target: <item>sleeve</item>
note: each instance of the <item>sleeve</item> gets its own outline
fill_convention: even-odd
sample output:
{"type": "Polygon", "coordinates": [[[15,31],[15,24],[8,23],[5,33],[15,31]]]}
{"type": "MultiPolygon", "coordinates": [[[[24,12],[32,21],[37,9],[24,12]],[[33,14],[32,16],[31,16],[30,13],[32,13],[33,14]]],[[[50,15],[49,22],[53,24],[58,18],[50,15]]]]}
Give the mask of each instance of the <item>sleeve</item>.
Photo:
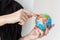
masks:
{"type": "MultiPolygon", "coordinates": [[[[2,34],[3,32],[2,39],[6,40],[4,39],[9,40],[19,40],[17,39],[21,38],[21,36],[22,26],[20,25],[17,24],[19,23],[14,23],[16,24],[7,24],[3,26],[2,27],[3,30],[1,31],[3,31],[2,34]],[[8,34],[8,35],[7,36],[7,34],[8,34]]],[[[4,15],[10,14],[17,11],[21,9],[23,9],[22,5],[21,5],[15,1],[12,1],[11,5],[10,3],[9,6],[5,9],[4,9],[0,15],[4,15]],[[7,14],[5,14],[5,13],[6,13],[7,14]]]]}
{"type": "MultiPolygon", "coordinates": [[[[21,35],[22,27],[23,26],[19,25],[17,27],[17,39],[21,38],[21,35]]],[[[16,2],[14,3],[16,4],[12,6],[16,6],[15,12],[16,11],[18,11],[20,9],[24,9],[22,5],[16,2]]]]}
{"type": "Polygon", "coordinates": [[[19,3],[15,1],[14,2],[12,6],[16,8],[13,8],[14,11],[18,11],[20,9],[24,9],[24,7],[19,3]]]}

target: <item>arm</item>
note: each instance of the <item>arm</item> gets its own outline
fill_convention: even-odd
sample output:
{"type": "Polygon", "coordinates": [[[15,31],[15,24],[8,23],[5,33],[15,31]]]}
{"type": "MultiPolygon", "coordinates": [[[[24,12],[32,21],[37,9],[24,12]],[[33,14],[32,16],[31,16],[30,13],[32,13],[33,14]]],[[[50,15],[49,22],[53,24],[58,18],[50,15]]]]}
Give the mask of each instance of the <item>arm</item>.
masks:
{"type": "Polygon", "coordinates": [[[19,12],[18,14],[19,11],[16,12],[11,14],[0,16],[0,26],[1,26],[8,23],[9,24],[10,23],[14,23],[18,22],[20,17],[19,18],[20,14],[19,12]]]}
{"type": "Polygon", "coordinates": [[[26,22],[28,18],[31,18],[33,13],[27,10],[22,9],[18,10],[18,11],[11,14],[0,16],[0,26],[4,25],[5,24],[14,23],[19,22],[20,25],[22,25],[26,22]]]}
{"type": "Polygon", "coordinates": [[[24,36],[26,37],[23,37],[17,40],[31,40],[28,36],[24,36]]]}

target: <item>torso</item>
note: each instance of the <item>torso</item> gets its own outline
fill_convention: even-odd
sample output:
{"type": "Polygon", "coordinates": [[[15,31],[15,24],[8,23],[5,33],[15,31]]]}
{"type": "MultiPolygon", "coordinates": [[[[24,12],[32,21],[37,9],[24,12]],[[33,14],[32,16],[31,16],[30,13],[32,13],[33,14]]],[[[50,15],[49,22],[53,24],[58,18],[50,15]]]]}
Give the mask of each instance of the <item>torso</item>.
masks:
{"type": "MultiPolygon", "coordinates": [[[[1,40],[17,40],[20,36],[21,38],[21,29],[22,29],[21,25],[17,25],[19,24],[17,23],[13,24],[7,24],[1,27],[0,28],[0,35],[1,33],[0,37],[1,35],[1,40]]],[[[17,3],[18,2],[13,1],[13,2],[2,11],[1,10],[0,16],[3,15],[7,15],[9,12],[9,14],[14,12],[24,7],[22,7],[22,6],[17,3]]]]}

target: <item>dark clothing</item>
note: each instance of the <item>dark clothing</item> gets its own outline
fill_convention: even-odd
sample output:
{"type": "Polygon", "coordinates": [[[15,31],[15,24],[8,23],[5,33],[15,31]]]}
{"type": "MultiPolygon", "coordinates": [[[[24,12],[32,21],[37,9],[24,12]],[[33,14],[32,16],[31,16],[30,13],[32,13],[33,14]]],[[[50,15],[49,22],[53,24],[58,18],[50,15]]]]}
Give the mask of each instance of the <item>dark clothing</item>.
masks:
{"type": "MultiPolygon", "coordinates": [[[[19,40],[17,39],[21,37],[21,32],[22,26],[21,25],[17,25],[19,24],[17,23],[13,24],[8,24],[4,25],[1,27],[0,28],[0,34],[1,40],[19,40]]],[[[0,0],[0,16],[10,14],[17,11],[22,8],[23,8],[20,4],[13,0],[0,0]]]]}

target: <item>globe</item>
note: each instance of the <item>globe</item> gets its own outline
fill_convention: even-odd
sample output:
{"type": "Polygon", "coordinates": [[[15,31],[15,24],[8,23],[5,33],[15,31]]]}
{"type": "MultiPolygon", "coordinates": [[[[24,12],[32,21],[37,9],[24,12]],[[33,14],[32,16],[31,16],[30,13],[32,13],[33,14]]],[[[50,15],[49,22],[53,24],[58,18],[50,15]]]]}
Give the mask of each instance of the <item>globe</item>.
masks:
{"type": "Polygon", "coordinates": [[[46,30],[46,25],[49,29],[51,27],[52,21],[50,16],[46,14],[39,14],[36,18],[35,23],[38,28],[42,30],[46,30]]]}

